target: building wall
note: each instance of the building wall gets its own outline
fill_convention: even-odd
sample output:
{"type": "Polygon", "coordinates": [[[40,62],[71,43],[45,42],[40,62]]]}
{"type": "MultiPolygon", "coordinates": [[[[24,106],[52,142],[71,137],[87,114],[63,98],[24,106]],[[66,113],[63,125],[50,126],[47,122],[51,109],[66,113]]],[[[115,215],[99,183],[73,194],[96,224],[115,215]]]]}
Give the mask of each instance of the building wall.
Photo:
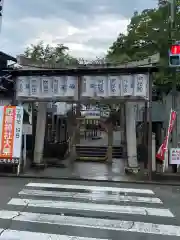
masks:
{"type": "MultiPolygon", "coordinates": [[[[159,101],[153,101],[152,104],[152,121],[155,122],[164,122],[165,117],[164,108],[164,103],[163,103],[159,101]]],[[[143,103],[136,103],[135,105],[136,117],[136,121],[138,122],[142,122],[143,120],[143,116],[145,104],[143,103]]]]}
{"type": "MultiPolygon", "coordinates": [[[[163,100],[165,107],[165,111],[163,112],[165,112],[164,116],[165,120],[164,123],[164,127],[167,129],[169,121],[169,115],[171,110],[172,102],[172,94],[170,93],[166,96],[164,96],[163,100]]],[[[180,141],[180,92],[178,92],[177,95],[177,110],[176,108],[177,114],[177,139],[179,143],[180,141]]]]}
{"type": "MultiPolygon", "coordinates": [[[[153,102],[152,107],[152,121],[155,122],[163,122],[163,127],[166,132],[168,127],[169,121],[170,113],[172,105],[172,94],[171,92],[167,95],[164,94],[162,102],[153,102]]],[[[177,141],[180,142],[180,92],[178,92],[177,95],[177,110],[176,108],[177,114],[177,141]]],[[[143,121],[144,103],[137,103],[135,106],[136,116],[136,120],[137,122],[141,122],[143,121]]]]}

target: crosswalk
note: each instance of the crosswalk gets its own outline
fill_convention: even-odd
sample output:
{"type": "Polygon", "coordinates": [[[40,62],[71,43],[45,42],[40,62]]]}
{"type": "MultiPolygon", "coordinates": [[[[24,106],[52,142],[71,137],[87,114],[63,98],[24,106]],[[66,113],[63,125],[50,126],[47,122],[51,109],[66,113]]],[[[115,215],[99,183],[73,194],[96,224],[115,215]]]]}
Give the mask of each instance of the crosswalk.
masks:
{"type": "MultiPolygon", "coordinates": [[[[5,221],[4,227],[0,229],[0,240],[6,239],[13,240],[28,240],[32,239],[49,240],[111,240],[120,239],[121,234],[133,234],[132,237],[135,238],[135,234],[147,234],[150,236],[158,235],[165,236],[173,236],[180,237],[180,227],[172,224],[162,224],[164,219],[170,223],[175,217],[171,210],[165,207],[161,199],[157,197],[151,189],[145,189],[95,186],[85,185],[45,183],[30,182],[19,192],[17,197],[11,198],[7,205],[6,209],[0,210],[0,224],[5,221]]],[[[126,235],[122,235],[124,238],[126,235]]]]}

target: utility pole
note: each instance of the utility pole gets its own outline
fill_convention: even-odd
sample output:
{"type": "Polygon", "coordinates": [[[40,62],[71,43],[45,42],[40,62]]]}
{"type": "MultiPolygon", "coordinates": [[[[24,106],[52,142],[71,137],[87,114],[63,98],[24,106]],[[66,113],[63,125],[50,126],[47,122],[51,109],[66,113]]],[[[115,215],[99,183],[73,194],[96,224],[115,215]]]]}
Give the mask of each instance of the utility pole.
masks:
{"type": "Polygon", "coordinates": [[[0,0],[0,31],[1,33],[2,20],[3,4],[4,0],[0,0]]]}
{"type": "MultiPolygon", "coordinates": [[[[170,4],[170,14],[169,18],[170,22],[170,43],[171,45],[175,43],[176,39],[175,40],[176,22],[176,0],[168,0],[168,1],[170,4]]],[[[175,112],[177,107],[176,96],[177,92],[176,89],[176,85],[177,81],[176,76],[176,68],[172,68],[172,110],[175,110],[175,112]]],[[[177,147],[177,120],[176,120],[173,131],[172,132],[172,147],[175,148],[177,147]]],[[[177,172],[177,165],[172,165],[172,169],[174,173],[177,172]]]]}

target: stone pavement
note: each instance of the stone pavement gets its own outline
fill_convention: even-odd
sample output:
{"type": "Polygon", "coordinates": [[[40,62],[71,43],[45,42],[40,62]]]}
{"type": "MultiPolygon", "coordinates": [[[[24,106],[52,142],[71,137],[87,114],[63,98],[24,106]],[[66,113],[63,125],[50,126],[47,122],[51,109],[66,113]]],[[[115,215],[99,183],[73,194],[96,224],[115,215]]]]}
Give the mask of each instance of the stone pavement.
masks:
{"type": "MultiPolygon", "coordinates": [[[[64,166],[65,167],[61,166],[58,168],[48,168],[38,171],[38,173],[33,169],[29,169],[22,175],[25,176],[37,176],[47,177],[54,176],[57,178],[70,178],[72,177],[84,179],[109,180],[119,181],[123,179],[126,181],[131,177],[125,175],[124,169],[126,162],[126,160],[122,159],[113,159],[112,164],[112,166],[107,165],[107,163],[91,162],[76,162],[71,166],[69,166],[69,160],[67,159],[62,162],[64,166]]],[[[102,132],[101,135],[101,139],[96,140],[88,139],[81,139],[81,145],[96,146],[102,146],[107,145],[108,141],[107,134],[102,132]]],[[[119,131],[114,132],[114,146],[120,146],[121,142],[120,138],[121,132],[119,131]]]]}
{"type": "MultiPolygon", "coordinates": [[[[33,177],[37,178],[39,177],[43,178],[68,179],[96,180],[104,181],[131,182],[147,182],[148,180],[147,169],[145,173],[142,162],[142,170],[139,174],[135,175],[126,175],[124,169],[127,163],[127,159],[113,159],[112,166],[106,163],[92,162],[76,162],[71,166],[69,166],[68,159],[67,160],[58,162],[61,164],[59,166],[49,167],[44,169],[38,170],[29,167],[19,176],[26,177],[33,177]]],[[[180,173],[175,174],[169,173],[162,174],[158,173],[159,174],[153,174],[152,180],[157,182],[161,182],[164,184],[174,184],[176,185],[180,183],[180,173]]],[[[96,140],[85,140],[84,143],[86,145],[101,146],[106,145],[107,141],[107,135],[103,133],[102,139],[96,140]]],[[[116,131],[118,132],[114,132],[114,145],[120,145],[120,131],[116,131]]],[[[2,176],[16,176],[11,172],[9,175],[8,172],[1,171],[0,174],[2,176]]],[[[51,162],[55,161],[58,159],[50,159],[51,162]]]]}
{"type": "Polygon", "coordinates": [[[76,162],[71,166],[67,166],[66,168],[66,162],[64,162],[65,167],[51,167],[40,170],[29,169],[29,170],[22,174],[21,173],[22,176],[43,177],[52,177],[52,176],[56,178],[76,178],[80,179],[99,180],[121,181],[126,181],[134,179],[133,176],[129,176],[125,175],[124,168],[125,161],[122,159],[113,159],[112,166],[107,165],[107,163],[89,162],[76,162]]]}

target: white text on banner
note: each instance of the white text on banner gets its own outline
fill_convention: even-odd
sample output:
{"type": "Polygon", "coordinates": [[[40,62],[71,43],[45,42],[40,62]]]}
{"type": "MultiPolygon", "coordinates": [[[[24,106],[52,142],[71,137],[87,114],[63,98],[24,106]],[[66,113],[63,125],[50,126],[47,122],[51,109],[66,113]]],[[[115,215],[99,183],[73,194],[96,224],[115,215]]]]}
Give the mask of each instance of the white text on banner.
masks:
{"type": "Polygon", "coordinates": [[[1,136],[0,137],[1,141],[0,144],[0,158],[9,159],[16,158],[20,158],[21,150],[22,132],[23,112],[23,107],[9,106],[3,106],[5,107],[0,107],[0,119],[1,117],[0,132],[1,136]]]}
{"type": "Polygon", "coordinates": [[[16,108],[15,123],[14,132],[14,136],[13,153],[13,158],[20,158],[21,154],[21,148],[22,138],[23,122],[23,107],[17,106],[16,108]]]}
{"type": "Polygon", "coordinates": [[[14,131],[16,108],[11,106],[7,107],[8,106],[4,106],[3,111],[2,131],[1,146],[1,158],[12,158],[13,154],[14,136],[14,131]]]}

